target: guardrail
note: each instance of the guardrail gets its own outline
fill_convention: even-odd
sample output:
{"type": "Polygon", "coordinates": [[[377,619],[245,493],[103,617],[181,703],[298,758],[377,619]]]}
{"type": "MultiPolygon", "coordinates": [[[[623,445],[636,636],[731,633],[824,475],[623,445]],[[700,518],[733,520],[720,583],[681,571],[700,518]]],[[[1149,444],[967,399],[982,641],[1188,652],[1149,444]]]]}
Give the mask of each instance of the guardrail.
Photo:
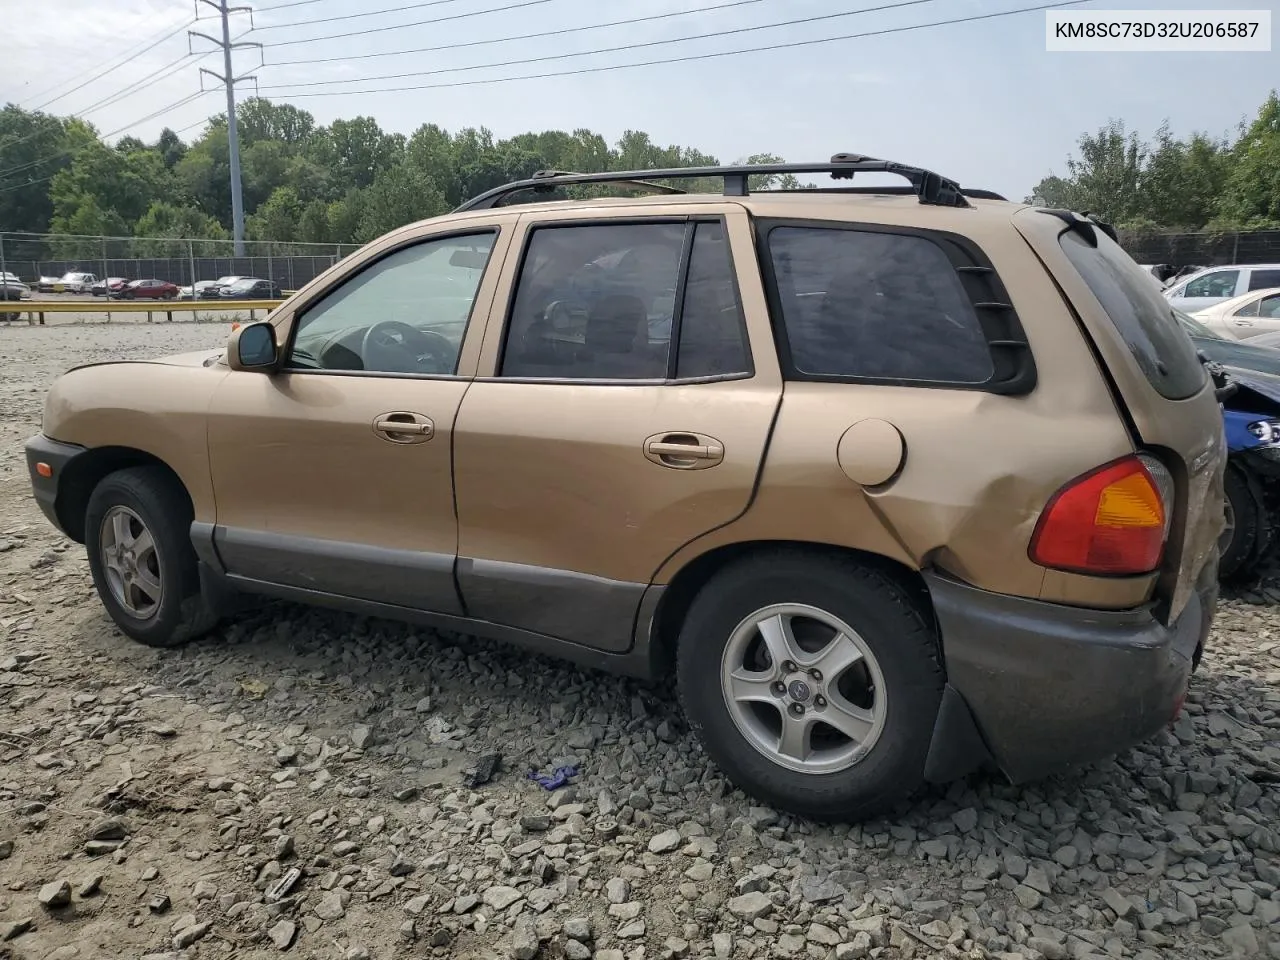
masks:
{"type": "Polygon", "coordinates": [[[147,322],[153,322],[155,313],[163,314],[168,322],[172,322],[174,313],[198,313],[212,311],[248,311],[250,320],[255,320],[257,311],[270,311],[283,302],[283,299],[259,300],[228,300],[164,301],[113,300],[101,301],[0,301],[0,318],[8,325],[25,314],[29,325],[45,325],[47,313],[107,314],[108,323],[112,314],[147,313],[147,322]]]}

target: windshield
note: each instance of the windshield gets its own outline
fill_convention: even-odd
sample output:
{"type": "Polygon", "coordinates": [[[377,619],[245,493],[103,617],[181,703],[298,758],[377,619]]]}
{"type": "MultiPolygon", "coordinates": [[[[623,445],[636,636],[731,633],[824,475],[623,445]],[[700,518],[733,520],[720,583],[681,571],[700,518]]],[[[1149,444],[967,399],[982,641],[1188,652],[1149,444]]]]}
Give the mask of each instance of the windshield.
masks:
{"type": "Polygon", "coordinates": [[[235,290],[247,290],[253,287],[257,282],[256,280],[248,279],[246,280],[240,280],[230,285],[230,289],[235,290]]]}

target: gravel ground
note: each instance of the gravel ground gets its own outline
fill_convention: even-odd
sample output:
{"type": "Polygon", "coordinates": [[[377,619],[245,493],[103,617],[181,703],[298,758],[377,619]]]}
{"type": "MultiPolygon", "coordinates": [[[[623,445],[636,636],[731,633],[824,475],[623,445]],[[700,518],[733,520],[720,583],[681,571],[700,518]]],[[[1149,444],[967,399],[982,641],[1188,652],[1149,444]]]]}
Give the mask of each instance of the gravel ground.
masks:
{"type": "Polygon", "coordinates": [[[1171,731],[1110,761],[1019,790],[986,776],[925,794],[887,819],[850,828],[818,826],[754,805],[709,765],[683,726],[670,693],[507,650],[488,642],[279,604],[259,609],[186,650],[154,652],[126,640],[110,626],[94,595],[82,549],[61,540],[30,502],[20,443],[38,427],[44,389],[73,362],[218,346],[226,327],[115,325],[0,329],[0,956],[59,960],[76,957],[361,957],[674,958],[1168,958],[1280,956],[1280,620],[1273,612],[1280,590],[1266,583],[1226,601],[1182,717],[1171,731]],[[523,774],[569,762],[581,768],[572,785],[547,793],[523,774]],[[472,788],[463,779],[484,753],[504,756],[491,782],[472,788]]]}

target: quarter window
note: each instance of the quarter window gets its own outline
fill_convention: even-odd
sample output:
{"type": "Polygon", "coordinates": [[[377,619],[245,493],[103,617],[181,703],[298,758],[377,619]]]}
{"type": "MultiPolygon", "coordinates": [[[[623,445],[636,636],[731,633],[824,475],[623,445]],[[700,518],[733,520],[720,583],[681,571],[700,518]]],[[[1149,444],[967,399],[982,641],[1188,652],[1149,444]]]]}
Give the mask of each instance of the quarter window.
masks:
{"type": "Polygon", "coordinates": [[[1229,298],[1235,295],[1240,271],[1231,270],[1229,271],[1218,271],[1199,278],[1188,283],[1183,296],[1190,298],[1229,298]]]}
{"type": "Polygon", "coordinates": [[[300,317],[287,365],[299,369],[357,371],[387,373],[454,374],[475,297],[497,235],[491,232],[431,240],[395,251],[356,274],[306,310],[300,317]]]}
{"type": "Polygon", "coordinates": [[[1261,301],[1259,311],[1259,316],[1265,318],[1280,319],[1280,294],[1265,296],[1261,301]]]}
{"type": "Polygon", "coordinates": [[[1245,317],[1255,317],[1259,315],[1259,310],[1260,300],[1254,300],[1235,311],[1234,316],[1245,317]]]}
{"type": "Polygon", "coordinates": [[[938,245],[924,237],[853,229],[779,226],[768,232],[768,244],[792,367],[806,376],[974,385],[989,381],[995,370],[980,322],[950,260],[938,245]]]}

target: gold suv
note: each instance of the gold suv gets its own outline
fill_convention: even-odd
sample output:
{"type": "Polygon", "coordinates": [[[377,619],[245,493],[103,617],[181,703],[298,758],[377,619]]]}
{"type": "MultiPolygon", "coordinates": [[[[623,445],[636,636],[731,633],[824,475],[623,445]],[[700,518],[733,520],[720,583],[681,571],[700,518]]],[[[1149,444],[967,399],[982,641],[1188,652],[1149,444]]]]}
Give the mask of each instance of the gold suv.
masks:
{"type": "Polygon", "coordinates": [[[815,817],[857,819],[875,814],[920,787],[990,765],[1017,782],[1110,753],[1151,735],[1174,718],[1214,616],[1225,446],[1213,383],[1162,297],[1104,224],[1084,215],[1017,204],[913,167],[843,153],[824,163],[591,174],[547,173],[482,194],[449,215],[409,225],[372,242],[230,337],[226,352],[82,366],[60,377],[47,397],[42,430],[26,447],[34,492],[48,519],[86,548],[102,603],[126,635],[166,647],[208,632],[238,595],[265,594],[499,638],[595,667],[672,683],[709,756],[745,791],[779,807],[815,817]],[[811,190],[751,192],[752,176],[790,173],[848,181],[864,171],[902,175],[903,188],[832,183],[811,190]],[[692,177],[715,192],[686,193],[671,184],[692,177]]]}

